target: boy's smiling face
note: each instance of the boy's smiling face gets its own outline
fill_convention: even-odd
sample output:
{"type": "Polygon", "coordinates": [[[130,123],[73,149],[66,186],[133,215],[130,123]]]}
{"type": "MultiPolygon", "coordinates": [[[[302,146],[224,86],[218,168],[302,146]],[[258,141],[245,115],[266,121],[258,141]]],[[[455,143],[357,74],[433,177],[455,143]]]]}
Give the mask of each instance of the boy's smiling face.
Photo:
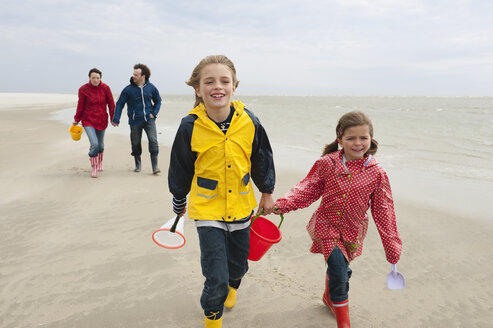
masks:
{"type": "Polygon", "coordinates": [[[199,88],[196,89],[196,94],[203,99],[205,106],[207,110],[221,111],[225,109],[229,111],[231,99],[235,90],[232,73],[226,65],[222,64],[209,64],[202,69],[200,76],[200,81],[199,88]]]}

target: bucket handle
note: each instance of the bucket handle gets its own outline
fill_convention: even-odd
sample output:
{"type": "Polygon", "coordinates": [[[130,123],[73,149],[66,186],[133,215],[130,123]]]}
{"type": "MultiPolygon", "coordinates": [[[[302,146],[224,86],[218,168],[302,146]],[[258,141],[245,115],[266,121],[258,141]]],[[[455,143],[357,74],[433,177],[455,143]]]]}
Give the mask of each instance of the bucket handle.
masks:
{"type": "MultiPolygon", "coordinates": [[[[263,214],[263,210],[252,219],[251,223],[250,227],[256,219],[261,215],[263,214]]],[[[280,228],[283,222],[284,218],[282,213],[280,213],[281,220],[278,226],[278,228],[280,228]]]]}

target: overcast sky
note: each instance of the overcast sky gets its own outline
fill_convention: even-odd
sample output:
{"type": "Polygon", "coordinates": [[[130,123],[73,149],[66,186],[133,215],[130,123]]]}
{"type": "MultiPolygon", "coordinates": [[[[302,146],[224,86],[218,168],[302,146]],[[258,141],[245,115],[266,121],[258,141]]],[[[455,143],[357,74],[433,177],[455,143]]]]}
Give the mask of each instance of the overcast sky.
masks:
{"type": "Polygon", "coordinates": [[[210,54],[225,54],[235,63],[240,81],[238,94],[315,95],[357,95],[493,96],[493,1],[425,0],[321,0],[285,1],[253,0],[231,1],[144,0],[64,1],[60,0],[26,1],[0,0],[0,59],[3,77],[0,81],[0,92],[36,92],[77,93],[77,89],[88,80],[87,74],[90,68],[96,67],[103,71],[103,80],[117,94],[127,84],[136,62],[143,62],[151,68],[151,80],[163,94],[188,94],[194,91],[184,83],[199,60],[210,54]]]}

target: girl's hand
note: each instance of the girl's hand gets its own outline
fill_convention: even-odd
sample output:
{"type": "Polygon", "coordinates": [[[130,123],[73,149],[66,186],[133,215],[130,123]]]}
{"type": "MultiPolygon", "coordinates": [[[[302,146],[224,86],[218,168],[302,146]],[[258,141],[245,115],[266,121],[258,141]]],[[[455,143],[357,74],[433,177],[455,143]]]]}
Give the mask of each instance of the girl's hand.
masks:
{"type": "Polygon", "coordinates": [[[74,126],[80,124],[77,122],[73,122],[72,125],[74,126]]]}
{"type": "Polygon", "coordinates": [[[256,215],[260,214],[263,210],[263,215],[268,215],[272,213],[274,208],[274,202],[272,196],[272,194],[266,193],[262,193],[261,200],[260,198],[259,204],[256,215]]]}
{"type": "Polygon", "coordinates": [[[283,214],[284,214],[288,211],[282,210],[284,209],[281,202],[279,201],[282,199],[278,199],[274,204],[274,208],[273,213],[278,215],[283,214]]]}

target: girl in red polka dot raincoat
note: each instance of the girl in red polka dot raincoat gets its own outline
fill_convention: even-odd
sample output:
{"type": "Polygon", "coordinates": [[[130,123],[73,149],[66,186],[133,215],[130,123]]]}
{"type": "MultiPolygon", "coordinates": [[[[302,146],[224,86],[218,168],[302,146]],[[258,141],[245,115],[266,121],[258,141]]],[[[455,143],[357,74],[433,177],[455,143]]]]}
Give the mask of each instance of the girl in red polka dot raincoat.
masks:
{"type": "Polygon", "coordinates": [[[349,279],[352,273],[348,263],[362,254],[364,241],[368,226],[367,210],[371,209],[372,216],[381,238],[388,262],[395,264],[400,258],[402,242],[397,229],[392,194],[387,174],[373,156],[377,152],[378,144],[373,138],[373,126],[368,116],[361,112],[349,112],[341,117],[336,128],[337,139],[330,144],[326,145],[322,157],[316,161],[306,177],[275,203],[275,214],[285,213],[307,207],[322,197],[320,205],[308,223],[307,230],[313,241],[310,252],[323,254],[328,265],[327,270],[326,286],[323,296],[323,301],[336,317],[338,327],[350,327],[348,304],[349,279]]]}

